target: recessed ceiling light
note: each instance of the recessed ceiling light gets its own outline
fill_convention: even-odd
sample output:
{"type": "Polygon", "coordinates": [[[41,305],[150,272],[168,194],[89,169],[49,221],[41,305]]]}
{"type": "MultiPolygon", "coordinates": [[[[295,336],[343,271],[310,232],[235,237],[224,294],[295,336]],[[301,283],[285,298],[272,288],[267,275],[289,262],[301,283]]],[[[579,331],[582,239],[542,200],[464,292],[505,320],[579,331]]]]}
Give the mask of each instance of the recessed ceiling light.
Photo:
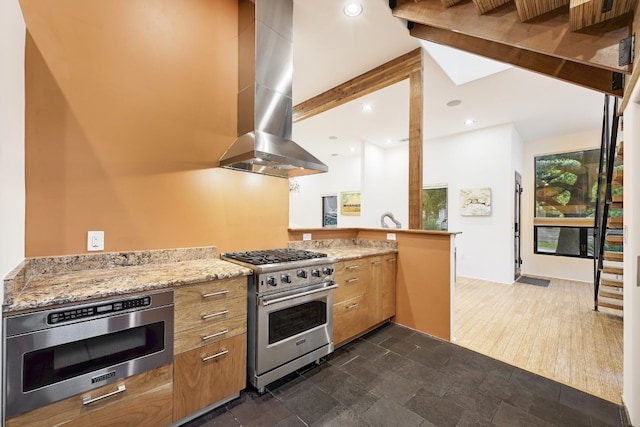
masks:
{"type": "Polygon", "coordinates": [[[449,107],[454,107],[459,105],[463,102],[461,100],[456,99],[454,100],[448,101],[446,105],[449,107]]]}
{"type": "Polygon", "coordinates": [[[355,152],[356,151],[355,147],[351,147],[350,150],[351,152],[355,152]]]}
{"type": "Polygon", "coordinates": [[[338,153],[333,153],[329,155],[335,157],[338,156],[340,155],[338,153]]]}
{"type": "Polygon", "coordinates": [[[371,112],[373,110],[373,106],[370,104],[365,104],[360,108],[365,112],[371,112]]]}
{"type": "Polygon", "coordinates": [[[470,126],[474,124],[475,124],[475,120],[471,119],[468,119],[464,121],[464,124],[468,126],[470,126]]]}
{"type": "Polygon", "coordinates": [[[393,142],[393,140],[391,139],[386,139],[386,143],[389,144],[393,142]]]}
{"type": "Polygon", "coordinates": [[[332,140],[336,140],[339,138],[336,136],[329,136],[328,139],[332,140]]]}
{"type": "Polygon", "coordinates": [[[346,3],[343,9],[343,12],[346,16],[353,17],[359,16],[362,12],[363,11],[363,7],[361,3],[355,1],[351,1],[346,3]]]}

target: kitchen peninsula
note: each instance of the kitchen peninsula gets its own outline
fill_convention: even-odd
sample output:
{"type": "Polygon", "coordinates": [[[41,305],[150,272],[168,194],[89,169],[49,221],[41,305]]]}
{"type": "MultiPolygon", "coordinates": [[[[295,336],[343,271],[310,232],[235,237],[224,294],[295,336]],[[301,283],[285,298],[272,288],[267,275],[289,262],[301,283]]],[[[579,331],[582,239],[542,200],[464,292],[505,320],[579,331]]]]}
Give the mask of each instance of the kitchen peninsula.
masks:
{"type": "Polygon", "coordinates": [[[298,228],[289,230],[289,246],[306,248],[313,250],[325,251],[338,258],[362,256],[368,250],[366,246],[383,247],[390,244],[397,249],[396,276],[396,302],[394,322],[448,341],[453,338],[454,324],[453,300],[455,277],[455,237],[459,232],[387,229],[351,228],[298,228]]]}

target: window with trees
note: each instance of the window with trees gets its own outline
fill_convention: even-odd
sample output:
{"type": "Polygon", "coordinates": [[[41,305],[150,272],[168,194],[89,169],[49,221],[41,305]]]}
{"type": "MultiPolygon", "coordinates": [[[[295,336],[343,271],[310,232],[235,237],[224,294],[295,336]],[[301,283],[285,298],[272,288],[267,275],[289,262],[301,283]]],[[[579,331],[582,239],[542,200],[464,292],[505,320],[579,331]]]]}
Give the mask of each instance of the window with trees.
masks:
{"type": "Polygon", "coordinates": [[[422,229],[427,230],[448,230],[448,196],[447,187],[432,187],[423,189],[422,229]]]}
{"type": "Polygon", "coordinates": [[[535,158],[535,192],[534,253],[543,254],[589,258],[593,256],[593,233],[600,149],[578,151],[540,156],[535,158]]]}

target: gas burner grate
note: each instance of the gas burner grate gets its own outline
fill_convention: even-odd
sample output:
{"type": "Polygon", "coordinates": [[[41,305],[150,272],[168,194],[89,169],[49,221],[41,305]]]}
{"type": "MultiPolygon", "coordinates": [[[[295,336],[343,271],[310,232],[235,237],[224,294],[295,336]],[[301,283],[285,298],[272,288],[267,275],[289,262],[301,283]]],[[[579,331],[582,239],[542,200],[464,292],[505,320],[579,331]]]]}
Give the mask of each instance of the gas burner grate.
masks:
{"type": "Polygon", "coordinates": [[[326,254],[303,250],[290,248],[283,248],[281,249],[260,250],[254,251],[236,252],[225,253],[221,255],[225,258],[247,263],[253,265],[275,264],[296,261],[327,257],[326,254]]]}

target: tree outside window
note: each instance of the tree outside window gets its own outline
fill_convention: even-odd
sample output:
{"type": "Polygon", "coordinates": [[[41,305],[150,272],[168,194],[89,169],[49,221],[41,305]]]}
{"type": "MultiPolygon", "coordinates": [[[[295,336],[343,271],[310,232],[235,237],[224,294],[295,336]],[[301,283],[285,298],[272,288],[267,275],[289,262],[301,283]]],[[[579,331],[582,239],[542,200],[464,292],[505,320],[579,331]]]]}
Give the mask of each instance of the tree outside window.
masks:
{"type": "Polygon", "coordinates": [[[564,221],[591,218],[595,216],[600,149],[577,151],[535,157],[535,217],[547,219],[544,225],[535,223],[535,252],[541,254],[588,257],[593,255],[592,222],[578,225],[574,221],[572,225],[566,225],[564,221]]]}
{"type": "Polygon", "coordinates": [[[447,187],[436,187],[432,188],[424,188],[423,191],[422,229],[427,230],[448,230],[448,202],[447,187]]]}

